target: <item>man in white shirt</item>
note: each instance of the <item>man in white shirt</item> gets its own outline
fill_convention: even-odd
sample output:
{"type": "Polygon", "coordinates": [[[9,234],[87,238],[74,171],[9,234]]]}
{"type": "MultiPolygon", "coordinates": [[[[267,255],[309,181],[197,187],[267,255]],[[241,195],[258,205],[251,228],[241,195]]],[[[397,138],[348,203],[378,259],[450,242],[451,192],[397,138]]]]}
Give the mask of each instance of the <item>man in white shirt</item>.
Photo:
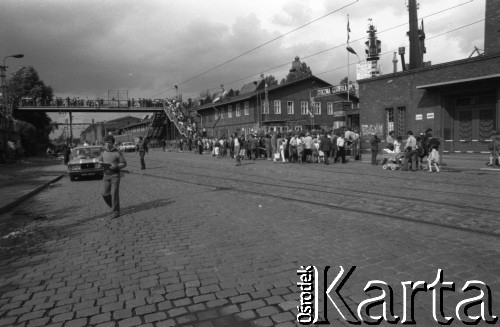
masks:
{"type": "Polygon", "coordinates": [[[337,139],[336,144],[337,148],[337,152],[336,156],[334,160],[334,163],[337,163],[339,157],[341,157],[343,165],[344,164],[346,163],[345,158],[345,143],[346,143],[345,139],[341,133],[339,133],[337,139]]]}
{"type": "Polygon", "coordinates": [[[413,136],[413,132],[411,130],[407,132],[408,137],[406,142],[405,149],[404,161],[402,170],[407,171],[408,169],[408,165],[411,161],[411,168],[412,172],[417,170],[416,166],[417,150],[417,143],[416,138],[413,136]]]}
{"type": "Polygon", "coordinates": [[[310,133],[307,133],[304,139],[304,153],[306,158],[306,162],[312,162],[312,155],[313,139],[310,135],[310,133]]]}

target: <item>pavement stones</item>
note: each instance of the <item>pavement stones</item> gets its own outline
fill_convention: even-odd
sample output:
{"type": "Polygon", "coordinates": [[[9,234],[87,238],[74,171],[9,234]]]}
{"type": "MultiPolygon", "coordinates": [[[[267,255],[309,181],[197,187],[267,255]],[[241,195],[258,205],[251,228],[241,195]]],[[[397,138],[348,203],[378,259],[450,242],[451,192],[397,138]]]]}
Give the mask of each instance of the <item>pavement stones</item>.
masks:
{"type": "MultiPolygon", "coordinates": [[[[402,280],[435,280],[437,268],[444,269],[446,280],[453,280],[460,288],[466,279],[479,279],[490,285],[496,300],[500,291],[500,270],[498,237],[410,221],[390,219],[381,216],[318,205],[314,202],[335,201],[335,196],[315,187],[324,183],[326,168],[313,166],[306,173],[293,165],[274,167],[269,162],[245,163],[235,171],[232,162],[187,153],[179,154],[150,151],[148,169],[143,175],[133,173],[139,166],[136,156],[127,153],[131,173],[126,175],[121,184],[122,217],[110,220],[100,196],[100,181],[93,180],[74,182],[64,178],[22,207],[0,217],[9,222],[29,210],[43,213],[47,218],[27,221],[24,227],[35,233],[0,259],[0,326],[141,326],[297,326],[295,319],[299,294],[296,271],[300,265],[332,266],[332,272],[340,266],[357,266],[355,274],[342,291],[349,303],[359,303],[366,298],[363,288],[367,280],[380,279],[397,286],[402,280]],[[266,195],[270,190],[283,198],[266,195]],[[307,192],[298,186],[312,188],[307,192]],[[310,201],[298,202],[306,196],[310,201]],[[277,185],[264,186],[266,181],[277,185]]],[[[376,212],[385,206],[374,204],[373,199],[384,201],[372,194],[355,192],[389,189],[395,192],[384,195],[386,201],[398,195],[415,196],[410,186],[423,187],[415,182],[420,176],[405,181],[398,175],[369,166],[357,168],[333,165],[332,186],[350,188],[357,199],[351,199],[353,208],[369,208],[376,212]]],[[[453,174],[454,187],[450,187],[451,176],[443,174],[424,181],[443,193],[435,193],[433,197],[456,204],[475,205],[474,192],[490,192],[485,183],[492,183],[490,175],[453,174]],[[459,190],[463,195],[446,196],[446,190],[453,192],[459,190]]],[[[417,326],[433,325],[428,294],[417,300],[417,326]]],[[[447,212],[466,227],[470,226],[471,212],[463,209],[455,210],[434,204],[435,211],[445,218],[447,212]]],[[[499,209],[498,204],[485,201],[490,213],[482,212],[484,230],[497,225],[494,214],[499,209]]],[[[459,294],[449,295],[444,309],[451,314],[459,294]]],[[[346,325],[333,310],[329,315],[333,325],[346,325]]],[[[401,216],[419,213],[418,209],[402,211],[401,216]]],[[[409,199],[406,204],[415,208],[420,202],[409,199]]],[[[401,299],[401,289],[395,289],[395,299],[401,299]]],[[[402,302],[398,300],[394,308],[400,313],[402,302]]],[[[441,219],[438,214],[429,216],[434,220],[441,219]]]]}

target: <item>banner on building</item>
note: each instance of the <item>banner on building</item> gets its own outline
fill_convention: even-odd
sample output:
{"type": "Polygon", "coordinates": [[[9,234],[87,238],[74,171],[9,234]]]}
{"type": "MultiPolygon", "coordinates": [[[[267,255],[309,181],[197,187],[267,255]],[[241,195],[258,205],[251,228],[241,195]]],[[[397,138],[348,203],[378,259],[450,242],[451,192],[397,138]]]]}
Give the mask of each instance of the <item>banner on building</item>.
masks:
{"type": "Polygon", "coordinates": [[[355,83],[344,84],[323,88],[315,89],[310,91],[310,97],[318,97],[330,95],[334,94],[347,93],[347,91],[351,92],[355,92],[359,89],[359,85],[358,84],[354,82],[355,83]]]}
{"type": "Polygon", "coordinates": [[[356,79],[358,80],[372,77],[372,63],[370,62],[364,61],[356,65],[356,79]]]}

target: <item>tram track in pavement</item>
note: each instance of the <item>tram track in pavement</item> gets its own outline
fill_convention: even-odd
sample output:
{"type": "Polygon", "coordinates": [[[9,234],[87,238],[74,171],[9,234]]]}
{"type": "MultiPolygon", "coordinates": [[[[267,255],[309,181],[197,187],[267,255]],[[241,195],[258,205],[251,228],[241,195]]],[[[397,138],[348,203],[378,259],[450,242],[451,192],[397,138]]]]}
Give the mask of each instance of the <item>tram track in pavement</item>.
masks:
{"type": "MultiPolygon", "coordinates": [[[[428,180],[423,181],[426,183],[436,183],[440,185],[463,186],[473,187],[477,187],[483,189],[491,190],[491,194],[495,194],[499,188],[494,186],[462,183],[455,183],[448,181],[435,181],[426,179],[428,180]]],[[[307,170],[309,171],[326,173],[341,173],[345,175],[364,176],[371,177],[376,176],[372,174],[363,173],[357,170],[353,171],[346,170],[344,169],[340,170],[336,170],[334,165],[330,165],[330,167],[333,166],[333,168],[327,171],[313,167],[308,167],[307,170]]],[[[394,176],[392,171],[387,171],[387,175],[382,177],[387,180],[391,180],[408,181],[408,179],[403,176],[395,175],[394,176]]],[[[400,189],[428,191],[430,188],[424,189],[425,188],[399,186],[400,189]]],[[[454,193],[458,195],[467,195],[467,193],[433,190],[433,191],[449,194],[454,193]]],[[[206,166],[201,166],[187,165],[183,162],[183,166],[188,167],[202,169],[206,169],[206,166]]],[[[224,169],[219,169],[211,168],[211,170],[217,170],[223,172],[228,172],[224,169]]],[[[164,163],[164,161],[154,159],[149,161],[164,163]]],[[[284,167],[290,167],[297,164],[288,164],[284,167]]],[[[497,196],[490,196],[486,195],[486,197],[489,197],[497,199],[497,196]]],[[[381,177],[383,175],[376,175],[381,177]]],[[[359,185],[362,182],[358,182],[359,185]]],[[[370,184],[369,182],[364,184],[370,184]]],[[[243,175],[245,173],[240,173],[243,175]]],[[[493,174],[497,174],[496,172],[493,174]]],[[[253,175],[247,174],[253,176],[253,175]]]]}
{"type": "MultiPolygon", "coordinates": [[[[261,188],[257,191],[236,186],[240,183],[251,183],[254,185],[267,186],[266,190],[270,188],[290,189],[293,186],[287,185],[277,185],[272,183],[256,182],[245,179],[230,178],[221,176],[210,176],[188,172],[172,171],[168,174],[182,174],[184,178],[177,176],[171,176],[151,173],[151,169],[150,171],[130,172],[133,174],[138,174],[147,177],[212,188],[216,191],[232,191],[262,197],[269,197],[286,201],[290,201],[348,212],[377,216],[382,218],[402,221],[439,227],[488,236],[492,236],[496,238],[500,237],[500,230],[496,231],[489,228],[482,229],[465,226],[452,222],[442,222],[436,219],[426,220],[406,216],[398,210],[394,212],[383,212],[371,209],[365,209],[361,206],[354,207],[343,204],[329,203],[315,201],[310,198],[305,199],[288,195],[282,195],[284,192],[266,192],[261,188]],[[228,186],[227,183],[235,183],[235,186],[228,186]],[[220,185],[224,181],[225,186],[220,185]],[[210,181],[217,178],[217,181],[210,181]]],[[[477,216],[481,214],[493,214],[497,217],[500,211],[490,209],[478,208],[467,206],[458,206],[459,209],[471,210],[471,215],[477,216]]],[[[320,186],[321,190],[311,188],[305,189],[302,183],[296,182],[294,187],[303,189],[308,192],[319,192],[335,195],[346,196],[345,193],[326,191],[324,186],[320,186]]],[[[440,202],[435,202],[431,204],[443,208],[457,208],[457,205],[440,202]]],[[[369,194],[380,199],[389,198],[393,201],[393,196],[389,196],[378,194],[369,194]]],[[[422,201],[414,198],[404,198],[414,203],[422,201]]],[[[423,213],[419,212],[419,217],[423,217],[423,213]]],[[[295,183],[287,180],[286,183],[295,183]]],[[[423,201],[428,204],[429,206],[429,201],[423,201]]]]}
{"type": "MultiPolygon", "coordinates": [[[[346,191],[352,194],[363,194],[379,198],[390,198],[392,202],[396,199],[406,201],[417,202],[425,204],[432,204],[444,207],[448,207],[459,208],[467,210],[475,210],[475,213],[493,213],[500,217],[500,209],[498,210],[476,206],[457,204],[459,203],[447,203],[440,201],[429,199],[423,199],[400,195],[390,194],[382,194],[378,192],[348,188],[323,184],[303,182],[294,182],[289,180],[266,176],[260,176],[253,174],[249,174],[242,172],[234,173],[227,170],[217,169],[212,168],[208,171],[220,171],[226,174],[231,173],[246,176],[253,178],[257,177],[262,179],[271,180],[283,183],[287,183],[289,185],[281,185],[252,180],[247,180],[237,179],[226,176],[208,176],[206,167],[202,167],[183,164],[182,167],[185,167],[205,170],[203,174],[198,174],[190,172],[188,173],[176,170],[170,173],[183,174],[191,176],[196,176],[200,178],[206,178],[208,177],[233,181],[238,182],[246,181],[263,186],[275,186],[300,188],[304,190],[313,191],[319,191],[334,195],[346,196],[346,191]]],[[[467,196],[468,194],[460,192],[439,191],[434,189],[432,193],[440,193],[448,195],[454,195],[467,196]]],[[[399,188],[419,192],[429,192],[430,188],[425,189],[401,187],[399,188]]],[[[493,201],[497,201],[499,197],[481,195],[480,198],[487,198],[493,201]]]]}
{"type": "MultiPolygon", "coordinates": [[[[476,184],[464,183],[454,183],[450,181],[445,182],[439,181],[440,184],[445,184],[449,185],[460,186],[479,187],[483,189],[487,189],[491,190],[493,194],[498,191],[498,187],[494,186],[476,184]]],[[[330,164],[331,169],[327,172],[340,172],[345,175],[366,176],[375,176],[371,174],[364,173],[358,170],[345,170],[347,169],[337,170],[335,169],[335,165],[341,165],[339,164],[330,164]]],[[[407,179],[399,174],[400,170],[395,171],[383,170],[379,164],[381,173],[385,174],[384,178],[388,180],[396,180],[407,181],[407,179]]],[[[314,164],[307,164],[308,171],[321,172],[325,172],[325,170],[314,167],[314,164]]],[[[206,167],[187,165],[183,162],[183,166],[202,169],[206,168],[206,167]]],[[[164,163],[164,161],[156,159],[148,158],[148,161],[164,163]]],[[[296,166],[300,164],[288,163],[284,167],[296,166]]],[[[499,174],[496,172],[489,172],[485,171],[480,174],[499,174]]],[[[455,170],[443,170],[443,172],[451,172],[454,174],[458,172],[455,170]]],[[[169,157],[169,159],[176,160],[180,160],[177,158],[169,157]]],[[[227,160],[229,158],[224,158],[220,160],[227,160]]],[[[222,171],[227,172],[227,170],[219,169],[222,171]]],[[[229,159],[234,163],[234,159],[229,159]]],[[[428,180],[425,182],[434,182],[428,180]]],[[[343,166],[350,166],[347,164],[343,166]]],[[[404,172],[406,173],[411,173],[413,172],[404,172]]],[[[410,188],[413,189],[419,189],[417,188],[410,188]]],[[[457,193],[458,194],[464,194],[462,193],[457,193]]]]}

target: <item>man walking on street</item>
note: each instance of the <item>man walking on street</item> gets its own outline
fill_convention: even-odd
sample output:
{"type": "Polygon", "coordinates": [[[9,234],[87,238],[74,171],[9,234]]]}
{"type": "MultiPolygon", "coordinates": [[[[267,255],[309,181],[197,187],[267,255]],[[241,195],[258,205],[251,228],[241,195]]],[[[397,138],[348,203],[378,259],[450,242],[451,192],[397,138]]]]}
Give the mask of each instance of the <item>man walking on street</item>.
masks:
{"type": "Polygon", "coordinates": [[[104,168],[103,185],[103,191],[102,196],[107,205],[112,209],[112,217],[117,218],[120,214],[119,190],[120,180],[120,170],[126,167],[127,164],[121,152],[115,146],[115,139],[111,136],[106,136],[104,143],[104,150],[101,154],[100,161],[104,168]]]}
{"type": "Polygon", "coordinates": [[[139,152],[141,166],[141,170],[147,169],[146,168],[145,161],[144,159],[145,155],[148,151],[147,143],[146,142],[143,138],[142,136],[139,137],[139,141],[136,145],[136,151],[139,152]]]}

